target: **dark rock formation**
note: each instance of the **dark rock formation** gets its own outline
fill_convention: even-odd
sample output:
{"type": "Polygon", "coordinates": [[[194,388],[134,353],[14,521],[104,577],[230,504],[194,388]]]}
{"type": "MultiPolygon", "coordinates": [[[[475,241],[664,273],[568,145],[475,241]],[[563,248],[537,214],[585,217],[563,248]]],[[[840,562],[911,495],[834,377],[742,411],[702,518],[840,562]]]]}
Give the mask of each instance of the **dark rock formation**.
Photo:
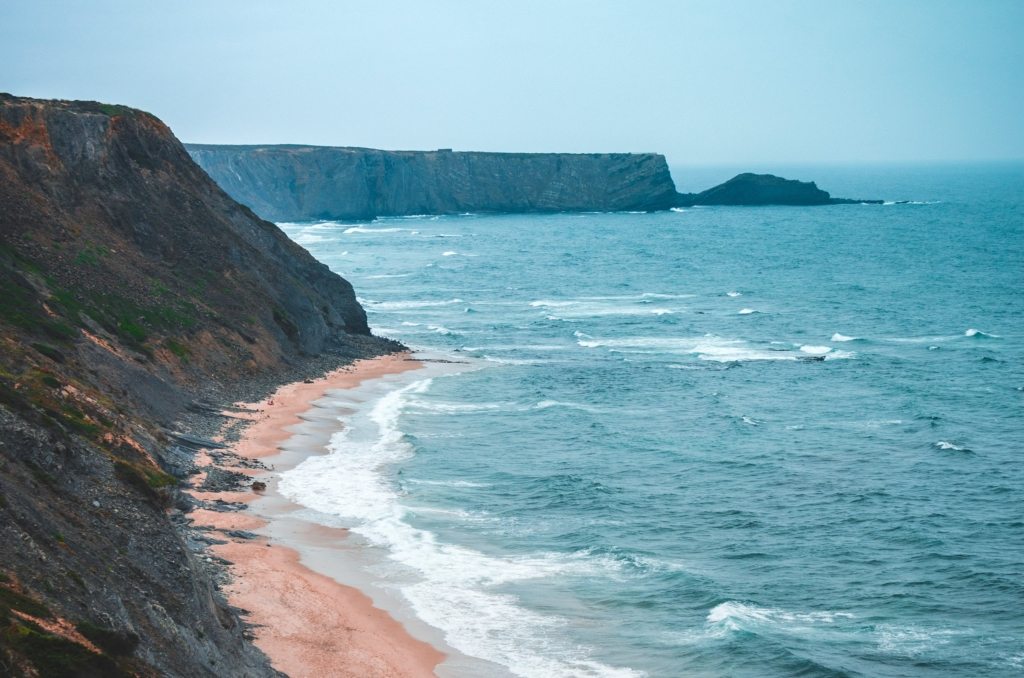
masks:
{"type": "Polygon", "coordinates": [[[668,209],[676,203],[676,190],[663,155],[652,154],[605,154],[499,153],[436,151],[385,151],[369,149],[302,146],[230,146],[190,144],[185,146],[194,158],[226,192],[264,217],[276,221],[296,221],[320,219],[369,219],[380,216],[477,212],[520,213],[574,211],[647,211],[668,209]]]}
{"type": "Polygon", "coordinates": [[[711,205],[732,206],[786,205],[803,206],[860,203],[881,203],[881,200],[859,200],[832,198],[829,193],[818,188],[814,182],[805,182],[785,179],[774,175],[764,174],[742,173],[722,184],[697,194],[678,194],[677,206],[711,205]]]}
{"type": "Polygon", "coordinates": [[[348,284],[215,185],[158,119],[138,110],[89,102],[43,101],[0,95],[0,545],[0,675],[276,676],[245,635],[245,627],[217,589],[215,565],[192,551],[180,528],[191,505],[175,487],[190,470],[188,446],[203,445],[216,428],[173,439],[165,432],[183,430],[186,418],[209,417],[195,402],[227,402],[258,394],[282,380],[301,379],[347,360],[390,352],[397,345],[369,336],[365,315],[348,284]],[[79,633],[53,631],[59,621],[79,633]],[[90,638],[100,655],[82,642],[90,638]]]}

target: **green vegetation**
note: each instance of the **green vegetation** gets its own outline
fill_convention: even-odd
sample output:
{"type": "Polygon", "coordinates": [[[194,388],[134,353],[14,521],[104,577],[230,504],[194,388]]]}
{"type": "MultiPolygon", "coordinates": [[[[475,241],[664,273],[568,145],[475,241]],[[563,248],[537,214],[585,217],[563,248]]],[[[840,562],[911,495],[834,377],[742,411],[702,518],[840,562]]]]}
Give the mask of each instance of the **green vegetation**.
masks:
{"type": "Polygon", "coordinates": [[[294,341],[299,336],[299,331],[297,327],[285,313],[284,311],[278,308],[273,308],[273,319],[289,338],[294,341]]]}
{"type": "Polygon", "coordinates": [[[88,244],[76,255],[75,263],[81,265],[87,265],[95,267],[99,266],[102,259],[108,256],[110,252],[108,248],[102,245],[94,245],[88,244]]]}
{"type": "Polygon", "coordinates": [[[187,362],[191,354],[191,350],[185,345],[169,337],[165,342],[166,347],[175,355],[182,360],[187,362]]]}
{"type": "MultiPolygon", "coordinates": [[[[53,347],[42,343],[32,343],[31,346],[38,352],[56,362],[63,363],[65,359],[65,357],[60,351],[53,347]]],[[[54,385],[59,387],[59,382],[54,385]]]]}
{"type": "Polygon", "coordinates": [[[26,659],[36,670],[40,676],[68,678],[98,678],[127,676],[132,675],[122,669],[106,654],[97,654],[79,644],[47,632],[32,622],[11,620],[0,632],[0,646],[26,659]]]}
{"type": "Polygon", "coordinates": [[[168,494],[159,492],[159,490],[177,485],[178,481],[175,477],[151,466],[115,459],[114,463],[115,471],[122,481],[133,487],[158,506],[164,505],[168,500],[168,494]]]}
{"type": "Polygon", "coordinates": [[[130,655],[139,644],[139,638],[135,633],[124,631],[117,631],[101,627],[86,621],[76,624],[76,629],[85,637],[107,653],[114,655],[130,655]]]}
{"type": "Polygon", "coordinates": [[[132,108],[122,105],[102,103],[97,103],[96,107],[98,111],[111,117],[127,115],[130,115],[134,112],[132,108]]]}

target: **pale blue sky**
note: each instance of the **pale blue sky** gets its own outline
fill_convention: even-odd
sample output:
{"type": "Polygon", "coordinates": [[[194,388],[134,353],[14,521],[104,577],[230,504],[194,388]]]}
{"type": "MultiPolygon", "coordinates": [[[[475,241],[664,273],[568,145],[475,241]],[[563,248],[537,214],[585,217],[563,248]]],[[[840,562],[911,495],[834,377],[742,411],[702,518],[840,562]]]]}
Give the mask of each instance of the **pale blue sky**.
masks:
{"type": "Polygon", "coordinates": [[[27,96],[92,99],[138,106],[163,118],[182,140],[215,143],[304,143],[388,148],[529,151],[659,151],[675,164],[895,162],[1024,159],[1024,0],[944,0],[631,2],[534,1],[186,2],[0,0],[0,90],[27,96]]]}

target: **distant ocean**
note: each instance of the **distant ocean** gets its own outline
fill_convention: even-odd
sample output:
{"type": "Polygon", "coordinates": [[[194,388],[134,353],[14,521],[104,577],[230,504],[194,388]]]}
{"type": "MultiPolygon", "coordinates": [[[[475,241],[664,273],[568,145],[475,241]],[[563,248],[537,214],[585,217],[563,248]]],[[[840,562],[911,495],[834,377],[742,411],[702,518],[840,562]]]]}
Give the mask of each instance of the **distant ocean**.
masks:
{"type": "MultiPolygon", "coordinates": [[[[694,209],[651,214],[580,214],[393,218],[367,223],[282,224],[291,237],[354,284],[375,330],[434,356],[459,361],[429,379],[416,372],[353,409],[326,456],[312,457],[282,477],[281,490],[326,523],[346,525],[374,557],[364,569],[462,653],[501,665],[519,676],[1008,676],[1024,669],[1024,166],[995,165],[929,168],[822,168],[778,173],[815,180],[835,196],[911,200],[910,204],[694,209]]],[[[699,190],[731,176],[730,171],[675,169],[681,190],[699,190]]]]}

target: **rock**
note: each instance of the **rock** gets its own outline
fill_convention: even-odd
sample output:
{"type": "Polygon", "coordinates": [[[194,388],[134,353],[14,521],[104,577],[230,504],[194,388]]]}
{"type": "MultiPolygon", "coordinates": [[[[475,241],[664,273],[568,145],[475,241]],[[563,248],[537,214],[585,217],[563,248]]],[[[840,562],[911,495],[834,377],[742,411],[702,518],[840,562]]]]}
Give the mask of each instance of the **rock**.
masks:
{"type": "Polygon", "coordinates": [[[265,490],[267,486],[265,482],[259,481],[253,481],[251,485],[252,490],[256,492],[261,492],[265,490]]]}
{"type": "Polygon", "coordinates": [[[677,206],[712,205],[733,206],[785,205],[802,206],[859,203],[881,203],[881,200],[856,200],[832,198],[829,193],[818,188],[815,182],[806,182],[786,179],[770,174],[742,173],[724,183],[697,194],[678,194],[677,206]]]}
{"type": "Polygon", "coordinates": [[[518,213],[576,211],[642,211],[665,210],[674,205],[676,192],[665,158],[657,153],[613,154],[503,153],[435,151],[387,151],[359,148],[300,146],[234,146],[186,144],[187,151],[227,193],[265,218],[278,222],[318,219],[357,220],[416,214],[453,214],[469,212],[518,213]]]}
{"type": "Polygon", "coordinates": [[[248,540],[256,539],[260,536],[252,532],[241,530],[229,530],[224,533],[228,536],[239,539],[248,540]]]}
{"type": "Polygon", "coordinates": [[[213,492],[233,491],[239,489],[247,478],[244,474],[216,467],[207,467],[207,474],[201,487],[202,490],[213,492]]]}

